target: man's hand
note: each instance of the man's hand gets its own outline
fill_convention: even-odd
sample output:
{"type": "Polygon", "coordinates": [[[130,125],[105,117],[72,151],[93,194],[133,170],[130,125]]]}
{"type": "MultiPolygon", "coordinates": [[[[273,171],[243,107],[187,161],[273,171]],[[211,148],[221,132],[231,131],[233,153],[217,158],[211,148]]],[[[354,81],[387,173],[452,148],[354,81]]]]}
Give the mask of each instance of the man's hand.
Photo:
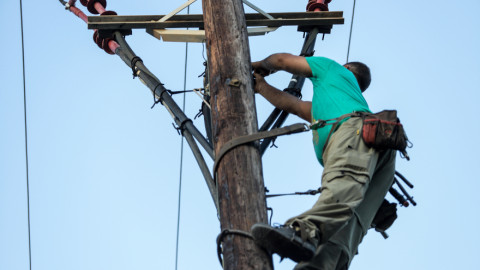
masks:
{"type": "Polygon", "coordinates": [[[290,113],[294,114],[307,121],[311,123],[311,102],[303,101],[292,95],[284,91],[282,91],[270,85],[260,73],[254,72],[253,75],[255,79],[255,84],[254,91],[258,93],[268,100],[271,104],[280,109],[290,113]]]}
{"type": "Polygon", "coordinates": [[[257,73],[264,77],[265,77],[276,72],[278,70],[273,69],[269,63],[265,60],[261,60],[263,61],[252,62],[252,67],[255,73],[257,73]]]}
{"type": "Polygon", "coordinates": [[[255,93],[260,93],[262,87],[266,82],[263,76],[255,72],[253,74],[255,81],[255,85],[254,89],[255,93]]]}
{"type": "Polygon", "coordinates": [[[279,70],[283,70],[293,74],[305,77],[312,77],[312,71],[305,57],[301,56],[296,56],[291,54],[285,53],[276,53],[278,54],[273,54],[261,61],[256,62],[252,62],[252,67],[255,72],[265,77],[279,70]]]}

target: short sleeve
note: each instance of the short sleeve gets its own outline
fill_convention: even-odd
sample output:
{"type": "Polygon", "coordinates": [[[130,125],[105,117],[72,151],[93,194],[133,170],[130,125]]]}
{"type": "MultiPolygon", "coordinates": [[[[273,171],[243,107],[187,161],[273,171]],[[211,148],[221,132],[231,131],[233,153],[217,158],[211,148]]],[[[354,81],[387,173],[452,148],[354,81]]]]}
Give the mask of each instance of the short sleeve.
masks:
{"type": "Polygon", "coordinates": [[[314,79],[319,80],[323,80],[327,75],[331,65],[335,63],[337,63],[332,60],[324,57],[306,57],[307,62],[309,65],[312,71],[312,80],[314,79]]]}

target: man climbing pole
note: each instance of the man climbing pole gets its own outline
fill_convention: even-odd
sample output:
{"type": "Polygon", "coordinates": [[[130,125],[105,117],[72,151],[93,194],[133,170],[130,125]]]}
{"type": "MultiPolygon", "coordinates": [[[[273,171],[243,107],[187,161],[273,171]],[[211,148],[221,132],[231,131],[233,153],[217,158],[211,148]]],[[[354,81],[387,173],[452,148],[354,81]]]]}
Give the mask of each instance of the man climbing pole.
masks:
{"type": "MultiPolygon", "coordinates": [[[[255,224],[252,228],[252,234],[258,244],[273,253],[277,253],[282,257],[287,257],[297,262],[296,270],[305,269],[340,270],[348,268],[364,235],[371,226],[372,222],[386,195],[394,180],[396,151],[389,149],[380,151],[367,146],[362,139],[362,118],[349,115],[354,112],[371,112],[362,94],[369,86],[371,79],[369,67],[359,62],[351,62],[342,66],[334,61],[323,57],[305,57],[282,53],[272,55],[261,61],[252,63],[256,83],[254,89],[276,107],[296,115],[312,124],[319,120],[334,119],[337,124],[329,125],[316,129],[312,128],[314,149],[319,163],[324,167],[321,183],[321,196],[311,209],[286,221],[284,226],[276,228],[263,224],[255,224]],[[311,102],[301,100],[268,84],[263,77],[280,70],[307,77],[313,82],[313,97],[311,102]],[[346,115],[344,119],[336,119],[346,115]]],[[[385,227],[389,226],[394,220],[390,220],[385,227]]]]}

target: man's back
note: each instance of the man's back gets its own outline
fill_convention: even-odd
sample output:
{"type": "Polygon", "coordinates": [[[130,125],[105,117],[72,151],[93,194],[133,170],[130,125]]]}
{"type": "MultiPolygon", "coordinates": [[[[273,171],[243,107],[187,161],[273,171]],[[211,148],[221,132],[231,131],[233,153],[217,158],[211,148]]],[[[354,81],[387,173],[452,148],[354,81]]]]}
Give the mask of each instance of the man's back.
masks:
{"type": "MultiPolygon", "coordinates": [[[[354,74],[345,67],[330,59],[323,57],[307,57],[306,59],[312,71],[312,77],[310,77],[314,87],[312,102],[312,121],[320,120],[325,120],[334,118],[356,111],[370,112],[368,105],[363,96],[354,74]]],[[[313,130],[313,138],[314,148],[319,162],[323,165],[322,155],[325,142],[331,129],[330,125],[317,130],[313,130]]]]}

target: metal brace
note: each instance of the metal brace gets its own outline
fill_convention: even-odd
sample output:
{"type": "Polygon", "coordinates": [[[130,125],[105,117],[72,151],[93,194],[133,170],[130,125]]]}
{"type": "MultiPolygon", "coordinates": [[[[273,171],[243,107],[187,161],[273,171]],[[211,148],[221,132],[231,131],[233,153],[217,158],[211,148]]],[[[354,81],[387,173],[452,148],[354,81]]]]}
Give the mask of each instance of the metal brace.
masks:
{"type": "MultiPolygon", "coordinates": [[[[174,10],[170,13],[161,18],[158,22],[164,22],[166,21],[183,10],[188,7],[192,4],[198,0],[189,0],[174,10]]],[[[263,15],[267,18],[271,20],[275,20],[275,18],[258,7],[247,0],[242,0],[242,2],[259,13],[263,15]]],[[[272,32],[278,29],[280,27],[262,27],[258,29],[261,29],[267,31],[272,32]]]]}

